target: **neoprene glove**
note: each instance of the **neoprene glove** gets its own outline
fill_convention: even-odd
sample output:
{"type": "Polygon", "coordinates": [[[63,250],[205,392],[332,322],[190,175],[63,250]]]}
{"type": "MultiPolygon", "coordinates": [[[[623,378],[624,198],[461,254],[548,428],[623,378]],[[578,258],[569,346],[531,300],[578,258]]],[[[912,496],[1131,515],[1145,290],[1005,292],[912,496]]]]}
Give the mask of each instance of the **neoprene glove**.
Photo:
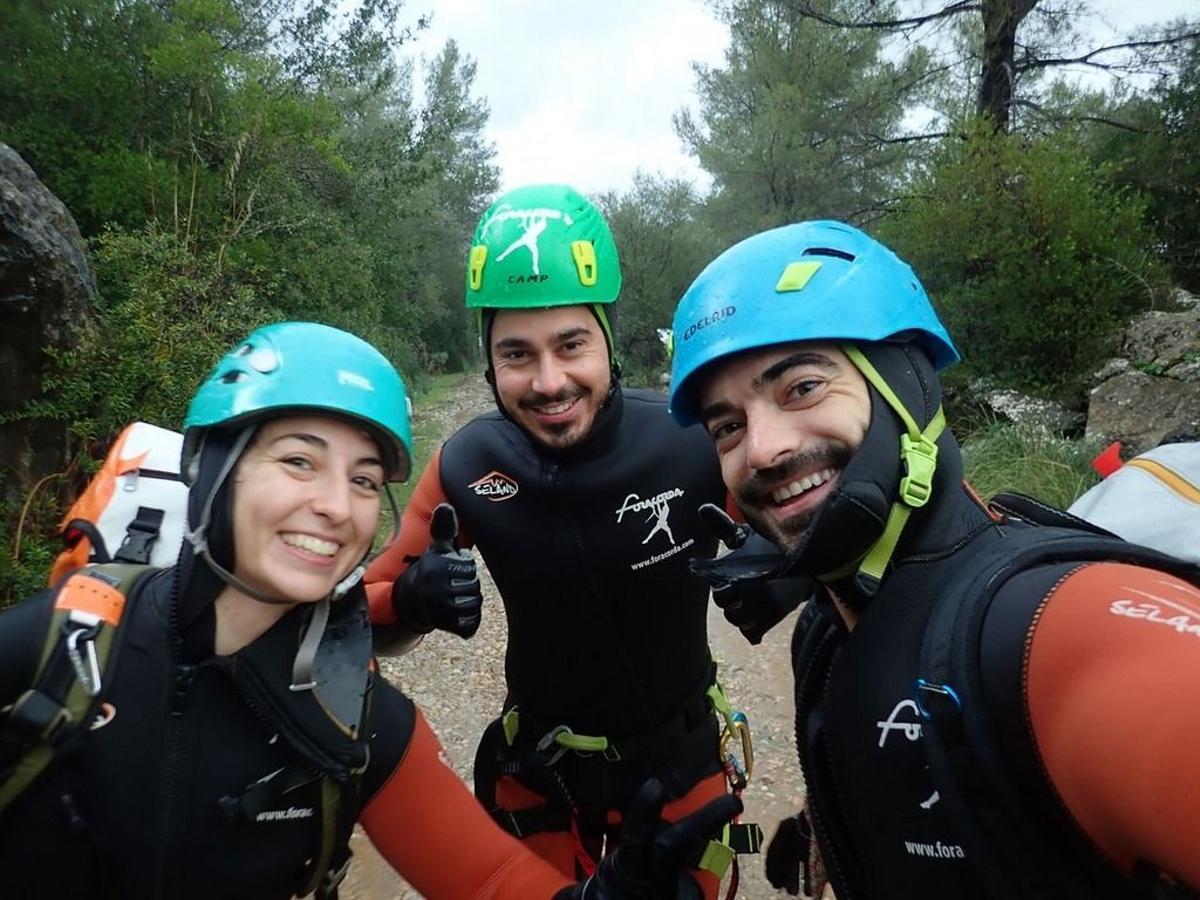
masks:
{"type": "Polygon", "coordinates": [[[559,891],[553,900],[702,900],[703,895],[698,885],[688,872],[699,859],[710,840],[718,836],[724,825],[743,810],[740,800],[729,794],[715,799],[693,813],[673,823],[663,821],[660,814],[667,799],[664,787],[657,779],[650,779],[641,787],[624,818],[620,842],[616,850],[601,859],[593,875],[585,881],[559,891]]]}
{"type": "Polygon", "coordinates": [[[799,894],[802,868],[807,859],[809,839],[806,834],[806,827],[802,820],[802,813],[781,820],[767,848],[765,862],[765,873],[770,884],[778,890],[784,890],[794,897],[799,894]]]}
{"type": "Polygon", "coordinates": [[[751,644],[758,645],[766,633],[800,605],[811,592],[811,583],[804,577],[771,578],[768,574],[783,561],[783,556],[776,546],[747,525],[737,523],[720,507],[706,502],[698,511],[701,522],[712,535],[723,542],[730,552],[716,560],[693,561],[693,570],[709,581],[713,591],[713,600],[730,623],[739,629],[751,644]]]}
{"type": "Polygon", "coordinates": [[[455,509],[449,503],[441,503],[434,511],[430,525],[431,543],[427,551],[414,559],[393,585],[392,606],[399,622],[416,633],[425,634],[436,628],[470,639],[478,629],[481,618],[482,598],[475,560],[469,551],[455,548],[454,542],[458,533],[458,523],[455,509]]]}
{"type": "Polygon", "coordinates": [[[823,895],[828,880],[815,841],[807,811],[802,811],[781,821],[767,848],[765,864],[765,873],[770,884],[777,889],[785,890],[789,895],[818,898],[823,895]]]}

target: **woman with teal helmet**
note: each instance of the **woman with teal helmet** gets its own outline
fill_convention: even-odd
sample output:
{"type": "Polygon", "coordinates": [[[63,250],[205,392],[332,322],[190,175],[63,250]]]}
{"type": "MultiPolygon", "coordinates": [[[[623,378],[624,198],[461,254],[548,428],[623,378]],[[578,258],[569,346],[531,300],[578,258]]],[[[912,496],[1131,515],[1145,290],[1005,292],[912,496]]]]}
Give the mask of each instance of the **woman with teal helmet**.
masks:
{"type": "MultiPolygon", "coordinates": [[[[0,865],[6,866],[6,891],[21,897],[200,898],[333,897],[349,857],[348,838],[358,821],[389,863],[428,898],[579,898],[583,892],[498,829],[447,764],[437,740],[412,701],[375,674],[361,569],[375,536],[385,481],[408,477],[411,449],[406,388],[397,371],[368,343],[339,330],[310,323],[285,323],[260,328],[221,359],[192,401],[185,428],[183,466],[189,486],[189,533],[175,567],[117,575],[112,567],[86,567],[56,588],[0,616],[0,704],[7,710],[33,679],[49,612],[67,609],[114,626],[110,663],[73,683],[95,691],[102,715],[7,807],[0,803],[0,865]]],[[[91,631],[73,635],[64,669],[87,672],[91,631]]],[[[598,877],[588,900],[633,896],[618,879],[598,877]]],[[[11,771],[0,768],[0,796],[11,771]]]]}

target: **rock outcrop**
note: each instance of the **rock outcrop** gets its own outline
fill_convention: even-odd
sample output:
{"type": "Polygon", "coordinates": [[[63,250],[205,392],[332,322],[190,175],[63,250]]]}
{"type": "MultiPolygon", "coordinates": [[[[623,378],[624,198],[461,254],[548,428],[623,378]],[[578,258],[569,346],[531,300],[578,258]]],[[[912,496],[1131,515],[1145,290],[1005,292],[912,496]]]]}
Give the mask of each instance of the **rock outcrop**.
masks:
{"type": "MultiPolygon", "coordinates": [[[[72,327],[90,320],[95,287],[79,229],[68,210],[15,151],[0,143],[0,335],[0,419],[12,415],[40,396],[42,380],[49,361],[47,349],[66,346],[71,339],[72,327]]],[[[0,423],[0,501],[23,495],[38,478],[62,468],[66,429],[61,424],[34,420],[0,423]]]]}
{"type": "Polygon", "coordinates": [[[1086,435],[1102,440],[1119,439],[1133,452],[1141,452],[1155,445],[1169,432],[1200,425],[1200,307],[1193,305],[1181,312],[1153,311],[1140,316],[1129,325],[1121,338],[1118,358],[1108,361],[1096,375],[1096,385],[1090,394],[1086,435]]]}

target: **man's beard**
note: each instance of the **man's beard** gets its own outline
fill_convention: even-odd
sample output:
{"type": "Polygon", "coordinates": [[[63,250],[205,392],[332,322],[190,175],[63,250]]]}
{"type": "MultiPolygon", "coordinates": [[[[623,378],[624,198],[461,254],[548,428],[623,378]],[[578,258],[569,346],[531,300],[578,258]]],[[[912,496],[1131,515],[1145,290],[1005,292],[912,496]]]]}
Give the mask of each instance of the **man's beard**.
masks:
{"type": "Polygon", "coordinates": [[[795,480],[800,474],[830,468],[835,469],[839,475],[849,462],[853,452],[850,447],[839,441],[830,441],[818,447],[798,452],[775,466],[755,471],[735,493],[735,499],[744,516],[757,531],[771,540],[784,552],[793,552],[803,543],[812,522],[824,506],[826,502],[781,520],[767,512],[765,508],[775,505],[770,494],[782,484],[795,480]]]}
{"type": "MultiPolygon", "coordinates": [[[[538,443],[550,450],[564,450],[574,446],[585,440],[591,432],[599,412],[586,422],[577,419],[562,423],[552,424],[538,422],[536,428],[526,427],[531,437],[538,443]]],[[[533,412],[539,407],[578,400],[585,403],[592,393],[585,389],[565,389],[552,396],[534,392],[522,397],[517,403],[519,408],[533,412]]]]}

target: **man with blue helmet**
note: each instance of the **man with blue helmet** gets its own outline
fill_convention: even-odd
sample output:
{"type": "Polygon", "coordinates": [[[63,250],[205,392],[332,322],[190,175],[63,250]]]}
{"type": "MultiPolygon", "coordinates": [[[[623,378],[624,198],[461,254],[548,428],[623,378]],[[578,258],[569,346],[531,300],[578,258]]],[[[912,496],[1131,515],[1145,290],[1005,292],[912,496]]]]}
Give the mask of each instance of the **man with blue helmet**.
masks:
{"type": "MultiPolygon", "coordinates": [[[[1200,679],[1200,572],[1191,564],[1130,544],[1020,495],[1001,495],[986,506],[963,481],[959,448],[947,427],[937,372],[959,358],[914,272],[885,247],[849,225],[818,220],[755,234],[726,251],[699,275],[675,311],[671,409],[680,424],[701,422],[713,440],[726,483],[749,522],[778,548],[747,565],[738,552],[696,566],[719,588],[748,577],[785,574],[809,578],[814,599],[804,610],[793,641],[799,754],[808,793],[805,812],[782,823],[767,854],[767,875],[777,887],[819,893],[826,872],[839,898],[1083,897],[1194,896],[1200,882],[1200,775],[1177,752],[1200,741],[1200,707],[1182,686],[1200,679]]],[[[741,618],[759,615],[748,599],[741,618]]]]}

